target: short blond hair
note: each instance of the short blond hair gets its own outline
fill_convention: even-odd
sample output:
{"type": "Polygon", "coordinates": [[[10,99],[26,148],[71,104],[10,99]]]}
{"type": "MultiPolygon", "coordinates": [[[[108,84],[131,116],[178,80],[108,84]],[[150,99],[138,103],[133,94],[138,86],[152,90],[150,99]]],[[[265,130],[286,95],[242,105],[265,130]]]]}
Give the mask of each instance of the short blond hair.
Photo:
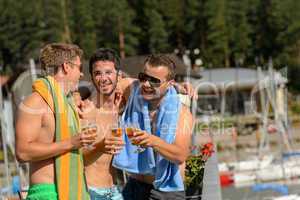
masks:
{"type": "Polygon", "coordinates": [[[50,71],[56,73],[58,69],[63,63],[72,61],[73,60],[78,56],[80,59],[83,55],[83,51],[78,46],[73,44],[59,43],[50,43],[52,44],[48,44],[41,49],[39,58],[41,67],[44,70],[49,73],[50,71]]]}

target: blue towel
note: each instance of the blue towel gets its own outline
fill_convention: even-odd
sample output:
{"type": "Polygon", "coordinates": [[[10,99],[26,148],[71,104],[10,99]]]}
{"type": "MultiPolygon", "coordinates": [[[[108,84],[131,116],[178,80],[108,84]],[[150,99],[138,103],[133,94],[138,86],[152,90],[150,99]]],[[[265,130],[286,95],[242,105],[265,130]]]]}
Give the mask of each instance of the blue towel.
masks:
{"type": "Polygon", "coordinates": [[[288,195],[288,187],[286,185],[273,183],[264,183],[260,184],[257,184],[253,186],[252,187],[252,191],[257,192],[268,190],[272,190],[280,193],[284,195],[288,195]]]}
{"type": "MultiPolygon", "coordinates": [[[[147,148],[143,153],[134,153],[137,147],[131,144],[126,134],[123,134],[123,138],[125,142],[125,146],[121,152],[118,155],[114,156],[113,165],[115,167],[132,173],[152,175],[156,177],[153,183],[155,189],[162,191],[184,191],[184,186],[178,165],[167,160],[159,154],[154,152],[152,148],[147,148]]],[[[155,135],[159,137],[168,143],[174,143],[178,118],[181,104],[176,91],[172,86],[167,91],[165,96],[160,105],[157,115],[155,135]]],[[[140,87],[137,81],[133,85],[132,91],[122,117],[122,124],[138,124],[139,128],[153,134],[151,130],[151,124],[148,109],[148,102],[144,100],[140,93],[140,87]]]]}

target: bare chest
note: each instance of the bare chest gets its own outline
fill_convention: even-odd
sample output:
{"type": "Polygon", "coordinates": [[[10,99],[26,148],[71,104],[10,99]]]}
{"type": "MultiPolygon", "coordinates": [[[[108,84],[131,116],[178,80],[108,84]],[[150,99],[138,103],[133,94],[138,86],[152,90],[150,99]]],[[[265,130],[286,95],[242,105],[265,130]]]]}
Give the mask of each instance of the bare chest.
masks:
{"type": "Polygon", "coordinates": [[[45,142],[48,143],[48,142],[51,143],[55,140],[55,118],[52,112],[51,111],[47,111],[42,117],[41,126],[41,133],[39,135],[39,141],[45,142]]]}

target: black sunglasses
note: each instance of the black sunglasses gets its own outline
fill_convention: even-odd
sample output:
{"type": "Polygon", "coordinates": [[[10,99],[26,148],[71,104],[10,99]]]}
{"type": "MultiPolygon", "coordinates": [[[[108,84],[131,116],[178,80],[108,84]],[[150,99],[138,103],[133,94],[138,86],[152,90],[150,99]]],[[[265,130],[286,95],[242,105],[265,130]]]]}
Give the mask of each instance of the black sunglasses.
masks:
{"type": "Polygon", "coordinates": [[[144,82],[148,81],[151,87],[159,87],[161,86],[161,82],[162,82],[160,79],[150,76],[142,72],[138,74],[138,78],[140,82],[144,82]]]}

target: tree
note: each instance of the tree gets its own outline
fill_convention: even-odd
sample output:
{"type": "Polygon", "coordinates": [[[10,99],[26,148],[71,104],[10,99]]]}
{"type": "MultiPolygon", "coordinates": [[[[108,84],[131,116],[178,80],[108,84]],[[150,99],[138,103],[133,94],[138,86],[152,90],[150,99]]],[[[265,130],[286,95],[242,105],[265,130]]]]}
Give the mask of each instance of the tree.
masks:
{"type": "Polygon", "coordinates": [[[70,14],[70,19],[72,30],[72,41],[80,46],[84,51],[87,57],[91,56],[91,54],[95,51],[96,47],[96,40],[95,23],[91,11],[93,6],[91,0],[74,0],[71,5],[70,14]]]}
{"type": "Polygon", "coordinates": [[[206,16],[208,21],[208,32],[207,39],[208,43],[207,54],[207,61],[213,64],[213,66],[222,66],[229,67],[230,63],[229,58],[230,53],[229,46],[229,33],[227,27],[226,20],[227,16],[226,9],[226,0],[210,0],[205,3],[206,16]]]}
{"type": "Polygon", "coordinates": [[[37,54],[38,54],[36,50],[41,46],[41,41],[44,35],[43,29],[44,25],[42,18],[42,4],[41,0],[25,2],[23,1],[19,2],[11,1],[0,0],[0,10],[1,14],[0,19],[0,40],[1,62],[3,62],[4,68],[9,67],[14,69],[21,63],[28,62],[28,59],[32,57],[36,58],[37,54]]]}
{"type": "Polygon", "coordinates": [[[168,43],[168,33],[166,29],[166,23],[161,12],[162,8],[160,2],[156,0],[144,1],[135,1],[131,0],[130,3],[137,14],[134,20],[135,24],[140,27],[141,31],[138,37],[139,39],[139,54],[147,54],[157,52],[166,52],[170,46],[168,43]]]}
{"type": "Polygon", "coordinates": [[[145,12],[146,17],[147,17],[149,22],[148,26],[149,48],[150,53],[152,53],[165,52],[168,47],[168,35],[166,30],[165,29],[165,25],[161,15],[154,9],[146,9],[145,12]]]}
{"type": "Polygon", "coordinates": [[[68,17],[68,11],[69,5],[67,0],[50,0],[52,1],[43,0],[43,19],[45,26],[44,28],[45,32],[45,37],[42,39],[47,42],[65,42],[69,43],[72,41],[71,37],[69,24],[68,17]]]}
{"type": "Polygon", "coordinates": [[[285,1],[280,1],[278,7],[279,11],[279,15],[278,19],[280,19],[279,23],[281,27],[276,41],[279,43],[282,48],[280,52],[278,57],[279,61],[278,62],[282,64],[300,65],[300,15],[299,11],[300,7],[300,2],[296,0],[287,0],[285,1]]]}
{"type": "Polygon", "coordinates": [[[167,50],[172,50],[175,48],[182,50],[185,48],[184,39],[184,26],[185,20],[184,16],[185,12],[185,7],[186,5],[184,1],[180,0],[164,0],[160,2],[159,6],[160,5],[159,9],[160,13],[162,13],[164,21],[165,21],[165,27],[168,37],[169,49],[167,50]]]}
{"type": "Polygon", "coordinates": [[[239,62],[239,64],[243,64],[249,54],[249,49],[251,44],[250,31],[250,26],[248,22],[247,15],[248,1],[242,1],[228,0],[227,3],[227,24],[229,35],[229,46],[231,54],[232,59],[234,63],[239,62]]]}
{"type": "Polygon", "coordinates": [[[252,37],[253,49],[253,56],[256,57],[260,64],[268,63],[269,58],[276,58],[281,50],[282,50],[282,46],[277,42],[278,34],[282,30],[282,26],[280,14],[280,9],[279,11],[280,6],[279,4],[280,0],[263,0],[265,1],[251,0],[254,5],[250,11],[250,16],[251,28],[253,31],[252,37]]]}
{"type": "Polygon", "coordinates": [[[95,22],[96,34],[96,42],[98,47],[111,47],[121,51],[123,47],[121,47],[121,43],[124,44],[124,52],[128,55],[132,55],[136,53],[136,48],[139,42],[137,36],[140,30],[139,27],[134,24],[133,21],[135,14],[134,10],[129,6],[126,0],[122,0],[116,1],[105,0],[99,1],[93,0],[93,18],[95,22]],[[123,43],[121,40],[124,38],[123,43]]]}
{"type": "MultiPolygon", "coordinates": [[[[208,25],[207,18],[205,14],[206,11],[205,6],[206,0],[186,0],[186,4],[184,8],[184,24],[185,46],[189,49],[199,49],[200,51],[200,55],[203,60],[206,61],[210,62],[208,58],[209,54],[207,50],[209,47],[207,39],[208,31],[208,25]]],[[[191,57],[194,59],[196,58],[191,57]]]]}

